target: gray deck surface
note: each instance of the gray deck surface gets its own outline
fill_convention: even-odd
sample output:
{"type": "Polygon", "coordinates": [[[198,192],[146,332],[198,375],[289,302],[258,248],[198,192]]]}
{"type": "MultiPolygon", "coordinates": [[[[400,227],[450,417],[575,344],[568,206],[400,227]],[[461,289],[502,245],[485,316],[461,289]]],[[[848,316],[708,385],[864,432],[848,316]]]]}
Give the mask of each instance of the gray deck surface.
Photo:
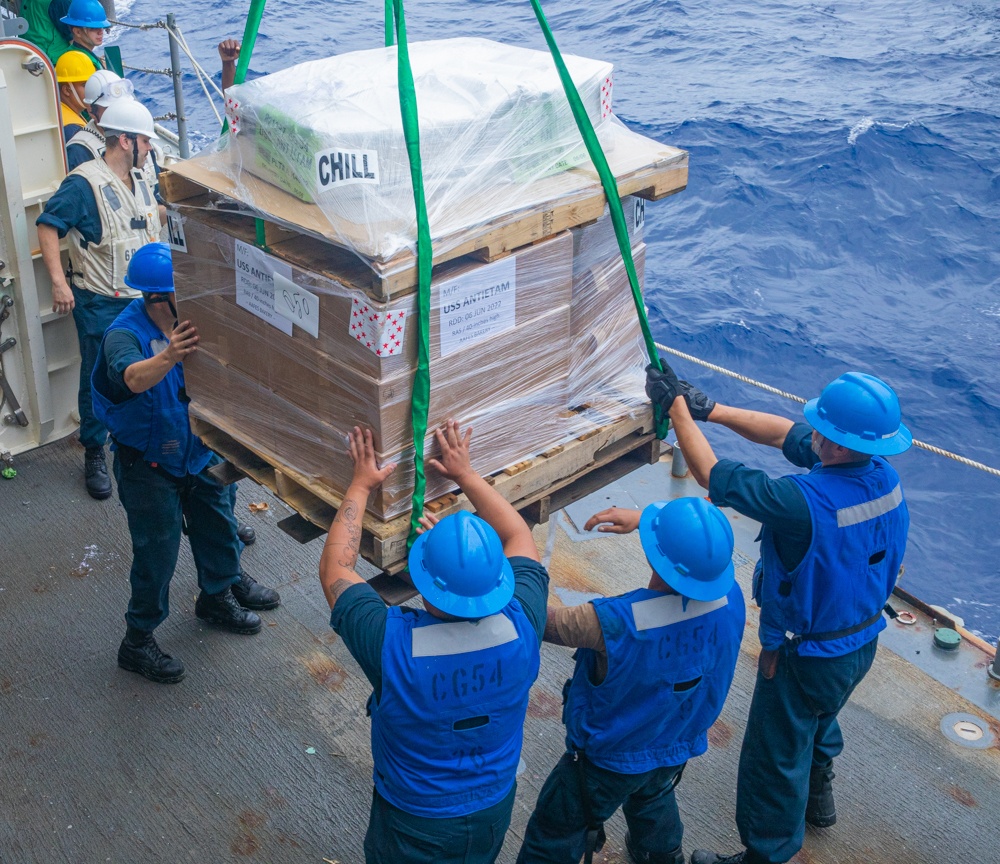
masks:
{"type": "MultiPolygon", "coordinates": [[[[115,658],[128,596],[129,538],[118,498],[95,503],[82,486],[82,450],[69,439],[16,459],[18,478],[0,482],[0,515],[5,565],[0,576],[0,858],[6,864],[69,862],[340,862],[360,862],[371,792],[369,726],[363,711],[370,687],[328,624],[328,610],[315,576],[322,541],[300,546],[275,528],[287,509],[249,481],[241,484],[238,513],[258,531],[258,541],[244,556],[245,570],[282,591],[283,606],[263,615],[267,625],[259,635],[245,638],[203,628],[193,614],[196,585],[186,544],[172,586],[172,615],[156,633],[162,647],[185,661],[189,675],[177,686],[156,685],[116,667],[115,658]],[[247,502],[267,500],[269,512],[251,517],[247,502]]],[[[965,749],[944,738],[938,726],[951,711],[990,716],[883,646],[873,669],[841,716],[848,747],[837,764],[838,825],[826,831],[809,830],[797,862],[816,864],[883,862],[996,864],[1000,859],[1000,748],[965,749]]],[[[737,758],[754,678],[756,614],[751,608],[736,680],[707,754],[690,764],[677,794],[686,829],[685,848],[739,849],[733,818],[737,758]]],[[[563,748],[559,693],[572,667],[569,650],[544,646],[541,677],[533,690],[524,739],[525,764],[510,832],[500,862],[512,862],[539,787],[563,748]]],[[[553,602],[573,602],[589,592],[615,593],[639,586],[649,573],[635,537],[577,541],[559,527],[552,549],[553,602]]],[[[929,623],[925,620],[882,641],[931,653],[929,623]]],[[[625,862],[621,815],[608,824],[608,844],[597,861],[625,862]]],[[[748,525],[737,529],[744,585],[749,574],[748,525]]],[[[535,540],[545,550],[550,526],[538,526],[535,540]]]]}

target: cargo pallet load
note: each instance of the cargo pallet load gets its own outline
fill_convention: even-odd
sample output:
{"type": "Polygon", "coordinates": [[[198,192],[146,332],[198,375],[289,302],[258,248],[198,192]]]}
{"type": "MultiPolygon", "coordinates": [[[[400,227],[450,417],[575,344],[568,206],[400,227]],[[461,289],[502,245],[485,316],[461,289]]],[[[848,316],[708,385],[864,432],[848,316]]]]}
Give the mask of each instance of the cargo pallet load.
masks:
{"type": "MultiPolygon", "coordinates": [[[[405,568],[414,468],[411,398],[417,348],[416,218],[395,88],[395,49],[386,47],[303,64],[227,90],[230,132],[217,147],[161,175],[161,188],[170,205],[179,316],[196,323],[202,341],[185,366],[194,429],[228,463],[218,471],[228,482],[246,475],[270,489],[297,512],[284,527],[304,542],[327,531],[352,474],[346,433],[357,424],[372,429],[380,462],[395,461],[398,469],[368,504],[361,555],[389,575],[405,568]]],[[[548,54],[477,39],[454,39],[409,46],[420,114],[421,148],[434,262],[430,291],[428,431],[450,417],[473,427],[472,465],[534,522],[659,455],[653,417],[642,391],[645,348],[624,263],[608,214],[606,195],[583,146],[548,54]]],[[[637,272],[642,280],[644,203],[682,191],[687,182],[687,154],[629,131],[611,114],[611,64],[565,58],[617,180],[637,272]]],[[[444,479],[427,470],[426,508],[441,516],[470,505],[444,479]]],[[[424,452],[434,455],[434,438],[428,434],[424,452]]]]}

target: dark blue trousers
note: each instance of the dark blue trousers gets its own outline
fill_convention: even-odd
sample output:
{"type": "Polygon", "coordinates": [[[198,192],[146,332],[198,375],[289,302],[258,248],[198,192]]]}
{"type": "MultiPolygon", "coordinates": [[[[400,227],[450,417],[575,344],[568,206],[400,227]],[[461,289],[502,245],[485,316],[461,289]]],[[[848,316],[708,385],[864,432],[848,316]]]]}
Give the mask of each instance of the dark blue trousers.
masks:
{"type": "Polygon", "coordinates": [[[100,352],[100,347],[105,331],[132,300],[128,298],[117,298],[105,296],[71,286],[75,303],[73,315],[76,326],[81,357],[81,364],[78,394],[78,409],[80,416],[80,442],[87,448],[103,447],[107,439],[107,430],[94,414],[91,393],[91,376],[100,352]]]}
{"type": "MultiPolygon", "coordinates": [[[[592,819],[596,822],[606,821],[621,807],[627,823],[632,846],[636,851],[663,854],[681,847],[683,830],[672,786],[683,765],[658,768],[641,774],[622,774],[584,761],[586,788],[592,819]]],[[[585,854],[587,828],[577,764],[569,751],[558,762],[544,784],[529,822],[518,858],[518,864],[578,864],[585,854]]]]}
{"type": "Polygon", "coordinates": [[[516,788],[516,782],[504,799],[488,808],[462,816],[437,819],[413,815],[402,810],[384,799],[377,790],[373,790],[370,821],[364,844],[366,864],[493,864],[500,852],[510,823],[516,788]]]}
{"type": "Polygon", "coordinates": [[[766,679],[758,672],[740,757],[737,792],[736,819],[742,841],[756,861],[777,863],[789,861],[802,848],[810,769],[828,767],[843,748],[843,738],[836,716],[872,665],[877,645],[877,639],[848,654],[833,658],[803,657],[783,649],[773,679],[766,679]]]}
{"type": "Polygon", "coordinates": [[[147,631],[155,629],[169,614],[169,586],[177,561],[183,528],[186,524],[200,588],[210,594],[222,591],[240,579],[240,548],[230,489],[222,485],[207,473],[207,468],[221,461],[216,455],[200,474],[176,478],[144,461],[133,449],[116,449],[113,465],[120,499],[126,510],[133,549],[133,560],[130,574],[131,594],[126,620],[129,625],[147,631]]]}

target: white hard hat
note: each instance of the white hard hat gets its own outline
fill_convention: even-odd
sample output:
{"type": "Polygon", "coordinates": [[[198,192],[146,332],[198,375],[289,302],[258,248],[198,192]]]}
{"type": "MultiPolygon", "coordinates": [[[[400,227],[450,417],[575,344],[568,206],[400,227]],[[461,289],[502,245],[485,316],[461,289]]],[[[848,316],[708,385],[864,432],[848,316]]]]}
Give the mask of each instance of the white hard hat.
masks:
{"type": "Polygon", "coordinates": [[[98,107],[108,107],[116,98],[134,98],[134,88],[131,81],[121,78],[113,71],[102,69],[94,72],[86,82],[83,102],[87,105],[92,105],[98,107]]]}
{"type": "Polygon", "coordinates": [[[116,99],[108,106],[101,119],[100,124],[108,135],[118,134],[122,133],[147,136],[151,138],[156,137],[151,113],[138,101],[127,99],[116,99]]]}

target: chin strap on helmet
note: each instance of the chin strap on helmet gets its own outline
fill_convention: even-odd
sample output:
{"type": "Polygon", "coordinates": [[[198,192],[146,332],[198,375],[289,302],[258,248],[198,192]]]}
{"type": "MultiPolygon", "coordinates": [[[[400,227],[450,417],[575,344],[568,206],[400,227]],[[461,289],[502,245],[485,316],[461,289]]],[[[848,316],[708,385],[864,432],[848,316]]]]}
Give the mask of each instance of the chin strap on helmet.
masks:
{"type": "Polygon", "coordinates": [[[174,319],[174,327],[177,327],[177,312],[171,294],[154,294],[148,293],[144,295],[145,302],[152,304],[167,303],[174,319]]]}

